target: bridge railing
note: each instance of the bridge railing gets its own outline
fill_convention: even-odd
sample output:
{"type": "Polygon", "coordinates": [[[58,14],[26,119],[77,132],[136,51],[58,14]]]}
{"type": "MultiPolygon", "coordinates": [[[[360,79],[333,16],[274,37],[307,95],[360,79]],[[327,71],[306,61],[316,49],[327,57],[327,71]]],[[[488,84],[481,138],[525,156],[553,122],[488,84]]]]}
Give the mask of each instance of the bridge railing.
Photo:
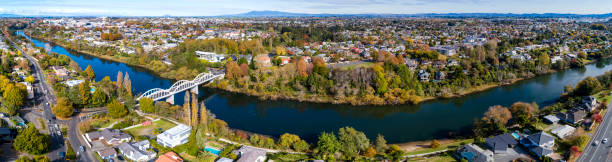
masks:
{"type": "Polygon", "coordinates": [[[158,100],[169,97],[175,94],[189,89],[201,84],[212,80],[217,78],[221,78],[224,77],[224,74],[215,74],[217,75],[210,73],[202,73],[198,75],[192,80],[180,80],[174,83],[171,87],[167,89],[155,88],[147,91],[138,97],[136,100],[140,100],[141,98],[145,97],[149,98],[153,100],[158,100]]]}

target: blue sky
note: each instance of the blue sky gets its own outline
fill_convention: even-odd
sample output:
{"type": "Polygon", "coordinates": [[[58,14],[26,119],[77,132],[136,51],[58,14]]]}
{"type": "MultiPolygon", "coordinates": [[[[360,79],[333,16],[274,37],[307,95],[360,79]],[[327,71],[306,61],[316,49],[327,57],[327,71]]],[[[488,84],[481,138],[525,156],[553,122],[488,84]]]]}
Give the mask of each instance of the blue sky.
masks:
{"type": "Polygon", "coordinates": [[[426,13],[519,13],[566,13],[589,14],[612,13],[612,0],[0,0],[0,13],[6,13],[26,15],[108,15],[135,16],[160,16],[164,15],[183,16],[211,16],[242,13],[255,10],[270,10],[301,13],[326,13],[343,14],[366,13],[386,13],[403,14],[426,13]]]}

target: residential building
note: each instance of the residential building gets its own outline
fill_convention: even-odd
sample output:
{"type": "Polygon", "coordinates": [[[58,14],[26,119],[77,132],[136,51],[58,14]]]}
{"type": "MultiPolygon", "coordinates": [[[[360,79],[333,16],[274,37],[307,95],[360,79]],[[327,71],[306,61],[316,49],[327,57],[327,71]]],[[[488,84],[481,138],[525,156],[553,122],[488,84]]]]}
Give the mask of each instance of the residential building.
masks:
{"type": "Polygon", "coordinates": [[[214,162],[233,162],[233,160],[228,158],[223,157],[221,158],[214,162]]]}
{"type": "Polygon", "coordinates": [[[465,159],[469,161],[470,162],[493,162],[494,160],[494,153],[489,150],[486,150],[479,147],[473,144],[469,144],[465,145],[460,149],[458,151],[459,156],[463,159],[465,159]]]}
{"type": "Polygon", "coordinates": [[[151,160],[155,158],[156,154],[153,152],[146,151],[150,148],[149,140],[144,140],[139,142],[133,143],[126,142],[119,145],[118,148],[124,156],[126,158],[130,160],[135,161],[142,162],[151,160]]]}
{"type": "Polygon", "coordinates": [[[267,159],[266,154],[267,152],[264,150],[252,147],[247,146],[243,146],[239,149],[231,152],[237,155],[238,155],[238,160],[235,161],[238,162],[263,162],[267,159]]]}
{"type": "Polygon", "coordinates": [[[553,115],[546,115],[545,117],[544,115],[544,120],[549,123],[552,124],[554,124],[560,121],[561,120],[557,117],[553,115]]]}
{"type": "Polygon", "coordinates": [[[552,147],[554,146],[554,137],[544,132],[540,132],[530,135],[525,138],[521,139],[520,143],[525,147],[532,153],[537,157],[547,156],[553,153],[552,147]]]}
{"type": "Polygon", "coordinates": [[[88,141],[91,142],[98,140],[99,140],[108,145],[118,145],[122,143],[130,141],[133,138],[128,134],[124,133],[117,129],[103,129],[105,130],[94,132],[86,133],[85,136],[88,141]]]}
{"type": "Polygon", "coordinates": [[[165,146],[166,147],[174,147],[188,142],[188,138],[190,134],[192,128],[188,126],[183,124],[180,124],[158,135],[157,136],[157,142],[161,145],[165,146]]]}
{"type": "Polygon", "coordinates": [[[590,112],[596,109],[598,105],[598,103],[594,96],[583,96],[579,107],[584,110],[588,112],[590,112]]]}
{"type": "Polygon", "coordinates": [[[99,156],[103,159],[108,160],[113,158],[117,156],[117,153],[114,148],[108,147],[102,150],[100,150],[97,152],[99,156]]]}
{"type": "Polygon", "coordinates": [[[551,128],[551,133],[563,139],[563,138],[567,137],[572,134],[575,130],[575,128],[571,126],[567,125],[563,125],[561,126],[556,127],[552,129],[551,128]]]}
{"type": "Polygon", "coordinates": [[[155,162],[183,162],[183,159],[178,155],[174,152],[170,151],[160,156],[159,157],[155,162]]]}
{"type": "Polygon", "coordinates": [[[507,134],[503,134],[492,137],[485,140],[485,144],[495,153],[505,153],[510,149],[514,148],[518,143],[515,139],[515,138],[510,135],[511,134],[505,133],[507,134]]]}
{"type": "Polygon", "coordinates": [[[195,51],[196,55],[201,59],[203,59],[209,62],[220,62],[224,60],[225,59],[225,55],[221,54],[218,54],[211,52],[195,51]]]}
{"type": "Polygon", "coordinates": [[[583,121],[586,116],[586,112],[584,110],[576,109],[574,109],[576,108],[568,110],[566,113],[558,113],[556,116],[561,120],[568,123],[572,124],[576,124],[582,121],[583,121]]]}

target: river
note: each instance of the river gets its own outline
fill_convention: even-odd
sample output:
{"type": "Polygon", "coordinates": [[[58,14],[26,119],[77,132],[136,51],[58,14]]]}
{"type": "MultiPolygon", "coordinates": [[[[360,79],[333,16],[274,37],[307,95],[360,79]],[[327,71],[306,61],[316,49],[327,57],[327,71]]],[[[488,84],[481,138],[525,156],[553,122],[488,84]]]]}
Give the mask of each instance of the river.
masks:
{"type": "MultiPolygon", "coordinates": [[[[377,134],[383,134],[389,143],[396,143],[434,139],[447,138],[472,132],[471,126],[475,119],[480,118],[489,106],[496,105],[509,106],[513,103],[518,101],[538,103],[541,107],[555,102],[563,91],[565,85],[576,83],[587,76],[596,76],[612,69],[611,59],[606,59],[579,69],[571,69],[552,74],[542,75],[510,85],[502,86],[456,98],[433,100],[416,105],[382,106],[359,106],[307,103],[281,100],[273,101],[263,101],[253,97],[204,88],[200,88],[200,99],[204,101],[207,108],[219,119],[226,121],[229,127],[277,137],[285,132],[296,134],[309,141],[315,141],[318,134],[324,131],[328,132],[335,131],[344,126],[350,126],[362,131],[373,141],[377,134]]],[[[153,88],[169,88],[173,81],[159,77],[144,69],[94,57],[73,51],[36,39],[31,39],[35,46],[48,48],[53,52],[69,56],[83,68],[91,65],[96,74],[96,80],[100,80],[105,76],[109,76],[114,81],[119,70],[130,75],[134,94],[142,93],[153,88]]],[[[178,104],[182,103],[183,93],[174,97],[178,104]]],[[[17,33],[23,35],[22,31],[17,33]]]]}

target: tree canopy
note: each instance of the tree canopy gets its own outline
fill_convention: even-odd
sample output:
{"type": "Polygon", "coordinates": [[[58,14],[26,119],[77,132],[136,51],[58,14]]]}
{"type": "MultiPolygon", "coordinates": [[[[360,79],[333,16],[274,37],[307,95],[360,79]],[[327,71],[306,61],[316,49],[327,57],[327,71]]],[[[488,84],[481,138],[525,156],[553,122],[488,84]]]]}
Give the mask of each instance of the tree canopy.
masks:
{"type": "Polygon", "coordinates": [[[17,151],[23,151],[27,152],[31,154],[40,155],[45,153],[49,151],[51,145],[50,141],[50,137],[48,135],[40,133],[34,124],[30,123],[27,128],[19,132],[14,141],[13,145],[17,151]]]}
{"type": "Polygon", "coordinates": [[[128,111],[123,104],[118,101],[115,99],[113,99],[107,106],[108,112],[111,117],[117,118],[124,117],[126,114],[127,116],[128,111]]]}

